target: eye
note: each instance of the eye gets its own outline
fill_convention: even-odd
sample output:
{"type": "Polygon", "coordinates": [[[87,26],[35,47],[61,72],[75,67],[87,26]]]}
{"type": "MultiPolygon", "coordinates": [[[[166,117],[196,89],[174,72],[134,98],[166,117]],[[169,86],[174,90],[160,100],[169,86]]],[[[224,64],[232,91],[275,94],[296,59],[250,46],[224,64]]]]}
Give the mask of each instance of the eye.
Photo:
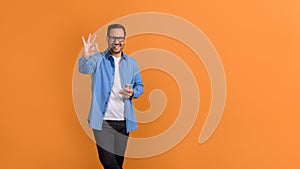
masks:
{"type": "Polygon", "coordinates": [[[117,40],[120,42],[123,42],[125,39],[125,37],[121,37],[109,36],[109,40],[113,42],[117,40]]]}

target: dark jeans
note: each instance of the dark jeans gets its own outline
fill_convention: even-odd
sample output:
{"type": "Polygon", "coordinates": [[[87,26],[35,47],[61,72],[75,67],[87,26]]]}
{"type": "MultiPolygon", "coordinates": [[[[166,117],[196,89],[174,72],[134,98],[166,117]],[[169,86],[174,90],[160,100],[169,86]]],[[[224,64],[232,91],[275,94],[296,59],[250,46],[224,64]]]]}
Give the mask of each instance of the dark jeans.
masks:
{"type": "Polygon", "coordinates": [[[97,144],[97,148],[100,161],[104,168],[105,169],[122,169],[122,167],[124,160],[125,149],[126,149],[129,133],[126,132],[126,122],[124,121],[119,121],[103,120],[102,130],[93,130],[95,139],[97,144]]]}

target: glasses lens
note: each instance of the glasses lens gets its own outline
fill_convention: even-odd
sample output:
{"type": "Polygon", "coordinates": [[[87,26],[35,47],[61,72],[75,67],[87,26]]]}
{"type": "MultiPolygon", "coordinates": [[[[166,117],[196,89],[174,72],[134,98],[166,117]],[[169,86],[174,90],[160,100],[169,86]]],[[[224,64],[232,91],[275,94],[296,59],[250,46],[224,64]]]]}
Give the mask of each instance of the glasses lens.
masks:
{"type": "Polygon", "coordinates": [[[120,37],[117,39],[121,42],[125,40],[125,37],[120,37]]]}
{"type": "Polygon", "coordinates": [[[120,42],[124,41],[125,39],[125,37],[119,37],[109,36],[109,40],[113,42],[117,40],[120,42]]]}

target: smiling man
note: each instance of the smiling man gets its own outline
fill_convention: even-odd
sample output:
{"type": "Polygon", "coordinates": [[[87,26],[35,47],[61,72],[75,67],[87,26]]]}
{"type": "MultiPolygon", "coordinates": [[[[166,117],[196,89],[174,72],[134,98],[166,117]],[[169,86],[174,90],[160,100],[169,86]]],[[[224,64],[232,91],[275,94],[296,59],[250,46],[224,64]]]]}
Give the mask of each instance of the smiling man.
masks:
{"type": "Polygon", "coordinates": [[[126,41],[126,31],[123,25],[119,24],[113,24],[108,26],[107,33],[107,40],[108,46],[107,50],[103,52],[99,52],[97,43],[95,43],[96,37],[96,34],[92,38],[90,34],[86,42],[83,36],[82,38],[84,46],[83,56],[79,59],[78,66],[79,72],[86,74],[91,74],[92,80],[92,100],[88,119],[89,125],[93,130],[97,146],[98,153],[101,164],[103,165],[105,169],[121,169],[123,164],[125,152],[129,135],[130,132],[137,129],[136,119],[132,102],[132,99],[141,96],[144,90],[142,81],[137,63],[134,59],[126,55],[123,51],[126,41]]]}

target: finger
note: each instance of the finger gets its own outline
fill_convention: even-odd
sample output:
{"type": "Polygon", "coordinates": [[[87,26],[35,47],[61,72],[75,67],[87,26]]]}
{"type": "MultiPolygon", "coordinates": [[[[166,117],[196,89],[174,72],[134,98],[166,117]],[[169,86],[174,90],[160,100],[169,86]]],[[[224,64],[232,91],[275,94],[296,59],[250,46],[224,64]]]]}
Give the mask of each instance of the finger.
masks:
{"type": "Polygon", "coordinates": [[[84,36],[82,36],[82,40],[84,45],[86,45],[86,42],[84,36]]]}
{"type": "Polygon", "coordinates": [[[98,44],[96,43],[95,42],[97,52],[99,52],[98,44]]]}
{"type": "Polygon", "coordinates": [[[134,91],[132,89],[126,88],[123,90],[127,93],[132,93],[134,91]]]}
{"type": "Polygon", "coordinates": [[[128,95],[127,92],[123,91],[125,90],[121,90],[118,92],[124,96],[127,96],[128,95]]]}
{"type": "Polygon", "coordinates": [[[124,97],[128,98],[132,96],[132,93],[130,92],[126,92],[125,90],[121,90],[119,93],[123,95],[124,97]]]}
{"type": "Polygon", "coordinates": [[[125,94],[123,90],[120,90],[119,93],[123,95],[124,94],[125,94]]]}
{"type": "Polygon", "coordinates": [[[95,34],[92,39],[91,43],[94,43],[96,39],[96,34],[95,34]]]}
{"type": "Polygon", "coordinates": [[[89,33],[89,37],[88,38],[87,43],[91,43],[91,33],[89,33]]]}

